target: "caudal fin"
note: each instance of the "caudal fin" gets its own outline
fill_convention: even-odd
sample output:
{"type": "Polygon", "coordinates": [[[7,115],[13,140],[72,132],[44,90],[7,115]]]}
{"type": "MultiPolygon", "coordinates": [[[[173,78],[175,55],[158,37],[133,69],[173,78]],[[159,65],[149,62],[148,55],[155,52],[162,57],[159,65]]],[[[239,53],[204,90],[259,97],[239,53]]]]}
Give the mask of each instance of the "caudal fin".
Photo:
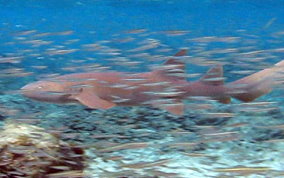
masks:
{"type": "Polygon", "coordinates": [[[227,86],[229,88],[229,92],[231,96],[241,101],[246,102],[250,102],[261,96],[270,92],[276,84],[277,77],[278,78],[282,78],[284,77],[283,73],[281,74],[284,70],[284,60],[282,60],[282,61],[276,64],[271,68],[265,69],[253,74],[246,77],[240,79],[234,82],[229,83],[227,86]]]}

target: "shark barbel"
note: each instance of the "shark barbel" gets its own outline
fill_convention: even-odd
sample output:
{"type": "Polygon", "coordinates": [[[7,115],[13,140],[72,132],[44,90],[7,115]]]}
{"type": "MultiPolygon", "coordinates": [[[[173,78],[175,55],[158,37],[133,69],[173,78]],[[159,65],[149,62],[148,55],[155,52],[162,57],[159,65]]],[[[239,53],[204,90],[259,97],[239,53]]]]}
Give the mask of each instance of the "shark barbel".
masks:
{"type": "MultiPolygon", "coordinates": [[[[117,106],[130,106],[149,105],[166,110],[174,114],[180,115],[184,113],[184,107],[183,100],[191,96],[201,96],[210,97],[222,103],[230,103],[232,97],[244,102],[250,102],[263,95],[270,92],[277,84],[276,79],[283,78],[284,64],[283,60],[271,67],[260,71],[230,83],[224,84],[223,69],[221,65],[214,66],[199,80],[190,82],[186,80],[184,76],[185,64],[179,60],[170,57],[161,67],[150,72],[140,73],[107,72],[79,73],[64,75],[41,81],[34,82],[23,87],[21,90],[24,96],[39,101],[57,103],[80,103],[90,108],[97,109],[108,109],[117,106]]],[[[182,50],[173,56],[182,56],[186,55],[187,50],[182,50]]]]}

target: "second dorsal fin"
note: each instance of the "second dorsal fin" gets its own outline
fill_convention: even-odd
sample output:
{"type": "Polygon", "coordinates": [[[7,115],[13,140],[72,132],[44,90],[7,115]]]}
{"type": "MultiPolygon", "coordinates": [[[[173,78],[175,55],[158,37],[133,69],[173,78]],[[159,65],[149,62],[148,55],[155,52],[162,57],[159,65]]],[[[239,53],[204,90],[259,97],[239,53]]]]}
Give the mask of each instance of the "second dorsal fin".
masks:
{"type": "Polygon", "coordinates": [[[205,83],[209,85],[222,85],[224,84],[223,69],[222,65],[217,65],[208,70],[206,74],[200,79],[200,81],[205,83]]]}

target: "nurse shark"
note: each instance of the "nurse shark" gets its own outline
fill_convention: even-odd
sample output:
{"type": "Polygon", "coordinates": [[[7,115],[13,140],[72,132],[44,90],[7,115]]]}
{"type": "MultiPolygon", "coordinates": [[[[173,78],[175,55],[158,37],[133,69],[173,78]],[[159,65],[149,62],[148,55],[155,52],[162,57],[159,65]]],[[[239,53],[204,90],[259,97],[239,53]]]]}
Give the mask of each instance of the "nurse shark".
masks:
{"type": "Polygon", "coordinates": [[[230,103],[232,98],[245,102],[250,102],[261,96],[270,92],[276,85],[280,83],[277,79],[283,79],[284,64],[283,60],[271,67],[252,74],[248,76],[232,82],[224,84],[223,69],[222,65],[214,65],[201,79],[194,81],[187,81],[185,77],[185,64],[181,61],[175,58],[186,55],[187,50],[181,50],[169,59],[161,66],[150,72],[138,73],[110,72],[77,73],[64,75],[28,84],[21,88],[21,93],[25,96],[32,99],[40,101],[62,104],[67,103],[80,103],[90,108],[97,109],[108,109],[117,106],[133,106],[150,105],[154,107],[166,110],[171,113],[178,115],[182,115],[185,109],[183,100],[196,96],[209,97],[223,103],[230,103]]]}

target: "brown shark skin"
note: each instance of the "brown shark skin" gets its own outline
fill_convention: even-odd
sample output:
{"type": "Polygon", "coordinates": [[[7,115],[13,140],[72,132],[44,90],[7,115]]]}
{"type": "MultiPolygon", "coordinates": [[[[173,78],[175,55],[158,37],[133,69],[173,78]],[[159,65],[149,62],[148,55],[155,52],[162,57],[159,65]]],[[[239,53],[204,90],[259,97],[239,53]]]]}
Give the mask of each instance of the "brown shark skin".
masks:
{"type": "MultiPolygon", "coordinates": [[[[129,101],[124,103],[118,104],[123,106],[128,105],[138,105],[151,99],[159,99],[154,95],[147,94],[147,92],[160,92],[165,90],[165,88],[173,88],[173,86],[178,86],[179,90],[185,92],[188,82],[184,81],[178,81],[170,79],[164,79],[164,77],[160,77],[158,72],[152,72],[136,74],[131,74],[115,72],[109,72],[107,73],[82,73],[66,75],[54,78],[50,81],[41,81],[33,83],[27,85],[22,88],[23,94],[28,97],[33,99],[46,102],[60,103],[77,102],[69,95],[75,95],[80,92],[80,88],[78,89],[72,89],[72,86],[83,85],[87,85],[92,86],[92,90],[96,95],[102,99],[110,101],[114,100],[113,95],[123,98],[129,99],[129,101]],[[54,98],[59,97],[56,99],[50,99],[53,95],[48,93],[48,97],[44,97],[44,94],[46,91],[51,92],[62,92],[62,95],[54,95],[54,98]],[[151,86],[144,86],[144,84],[158,83],[159,82],[169,82],[163,85],[151,86]],[[115,85],[124,85],[128,87],[116,88],[115,85]],[[131,81],[131,79],[137,79],[138,77],[142,81],[131,81]],[[37,87],[41,85],[43,90],[37,87]],[[77,82],[76,79],[80,79],[77,82]],[[136,87],[132,89],[131,87],[136,87]],[[76,81],[69,81],[74,80],[76,81]],[[50,84],[47,86],[45,85],[50,84]]],[[[181,98],[184,96],[180,95],[175,98],[181,98]]]]}
{"type": "MultiPolygon", "coordinates": [[[[224,85],[222,80],[218,81],[206,81],[206,79],[223,76],[222,66],[212,67],[202,79],[190,83],[181,77],[175,77],[169,72],[163,69],[150,72],[142,73],[105,72],[101,73],[81,73],[65,75],[48,80],[36,82],[27,85],[22,88],[22,93],[27,97],[39,101],[55,103],[80,103],[95,109],[108,109],[115,106],[133,106],[146,105],[148,101],[153,101],[150,105],[167,110],[172,113],[178,115],[183,114],[184,109],[182,101],[190,96],[202,96],[211,97],[223,103],[230,103],[230,96],[245,102],[251,101],[271,91],[274,84],[274,78],[281,76],[283,79],[284,64],[284,60],[272,67],[253,74],[233,82],[224,85]],[[116,98],[127,99],[123,102],[117,102],[116,98]],[[80,85],[87,85],[87,87],[80,87],[80,85]],[[168,98],[172,102],[167,102],[168,98]],[[242,91],[241,93],[237,91],[242,91]]],[[[184,67],[177,65],[177,70],[184,67]]],[[[174,62],[171,58],[171,63],[174,62]]]]}

